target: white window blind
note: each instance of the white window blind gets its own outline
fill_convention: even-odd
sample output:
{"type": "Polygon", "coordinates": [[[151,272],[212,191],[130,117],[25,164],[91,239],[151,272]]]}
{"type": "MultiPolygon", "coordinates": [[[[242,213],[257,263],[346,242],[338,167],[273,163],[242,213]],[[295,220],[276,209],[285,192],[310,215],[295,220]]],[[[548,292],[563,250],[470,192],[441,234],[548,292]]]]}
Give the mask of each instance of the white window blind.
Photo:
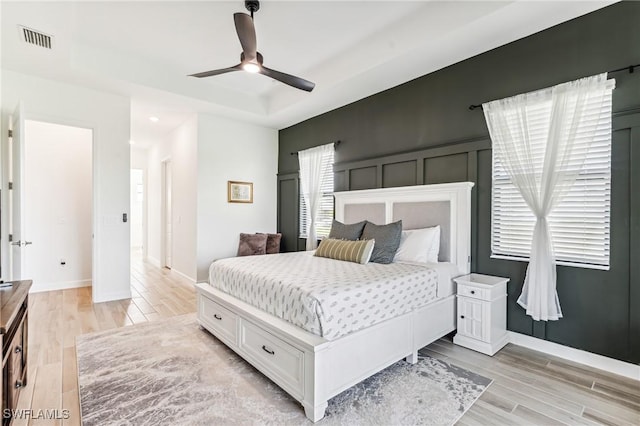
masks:
{"type": "MultiPolygon", "coordinates": [[[[612,89],[603,97],[594,97],[582,119],[578,132],[577,149],[588,152],[582,164],[579,160],[569,162],[569,167],[579,171],[578,178],[567,194],[550,214],[549,221],[556,260],[560,264],[585,267],[608,268],[610,251],[611,143],[611,121],[612,89]],[[588,137],[595,129],[595,137],[590,144],[588,137]]],[[[492,256],[501,258],[528,259],[535,219],[531,211],[510,179],[494,152],[493,159],[492,210],[492,256]]],[[[537,167],[536,172],[541,174],[546,147],[545,139],[549,129],[551,113],[551,100],[542,100],[527,109],[527,117],[530,130],[529,136],[537,167]]]]}
{"type": "MultiPolygon", "coordinates": [[[[322,158],[322,182],[321,186],[322,196],[316,226],[317,238],[326,238],[329,234],[334,216],[334,196],[333,198],[334,184],[333,168],[334,158],[334,151],[332,150],[322,158]]],[[[300,188],[299,199],[299,232],[300,238],[306,238],[307,222],[309,218],[306,204],[302,195],[302,188],[300,188]]]]}

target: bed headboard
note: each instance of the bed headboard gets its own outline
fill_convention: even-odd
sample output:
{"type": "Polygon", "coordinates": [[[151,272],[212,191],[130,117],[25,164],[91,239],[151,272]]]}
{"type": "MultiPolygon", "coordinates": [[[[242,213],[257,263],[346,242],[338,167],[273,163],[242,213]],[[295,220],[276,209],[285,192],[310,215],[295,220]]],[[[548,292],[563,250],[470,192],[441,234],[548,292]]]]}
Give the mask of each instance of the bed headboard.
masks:
{"type": "Polygon", "coordinates": [[[471,217],[471,189],[475,183],[469,182],[452,183],[338,192],[334,193],[335,199],[335,219],[344,223],[354,223],[365,219],[377,224],[385,224],[402,220],[404,230],[441,225],[440,253],[439,261],[455,263],[463,274],[470,273],[471,217]]]}

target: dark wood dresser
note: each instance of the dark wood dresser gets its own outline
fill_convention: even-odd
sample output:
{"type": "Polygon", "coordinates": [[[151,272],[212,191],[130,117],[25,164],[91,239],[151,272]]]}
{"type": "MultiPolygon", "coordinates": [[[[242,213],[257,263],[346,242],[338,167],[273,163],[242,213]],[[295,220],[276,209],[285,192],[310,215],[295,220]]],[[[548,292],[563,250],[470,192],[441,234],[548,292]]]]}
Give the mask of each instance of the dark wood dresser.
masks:
{"type": "Polygon", "coordinates": [[[13,282],[11,287],[0,289],[0,344],[2,348],[2,386],[0,386],[0,399],[2,403],[1,426],[9,425],[12,419],[11,410],[16,408],[20,389],[26,385],[27,375],[28,329],[28,293],[32,284],[31,280],[13,282]]]}

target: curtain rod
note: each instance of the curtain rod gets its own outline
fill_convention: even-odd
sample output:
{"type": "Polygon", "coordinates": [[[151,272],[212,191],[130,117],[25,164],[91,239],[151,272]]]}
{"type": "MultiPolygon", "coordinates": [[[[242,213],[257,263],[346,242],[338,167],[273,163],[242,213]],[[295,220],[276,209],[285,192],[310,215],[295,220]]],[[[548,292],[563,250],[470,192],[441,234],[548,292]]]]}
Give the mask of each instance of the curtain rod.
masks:
{"type": "MultiPolygon", "coordinates": [[[[610,74],[623,71],[628,71],[629,73],[633,73],[635,68],[636,68],[640,67],[640,64],[635,64],[637,65],[632,65],[625,67],[609,71],[606,73],[610,74]]],[[[481,109],[483,109],[482,104],[477,104],[479,105],[471,105],[467,108],[470,110],[481,109]]]]}
{"type": "MultiPolygon", "coordinates": [[[[334,148],[335,148],[341,144],[341,141],[339,140],[335,142],[334,143],[334,148]]],[[[298,155],[298,152],[291,152],[290,155],[298,155]]]]}

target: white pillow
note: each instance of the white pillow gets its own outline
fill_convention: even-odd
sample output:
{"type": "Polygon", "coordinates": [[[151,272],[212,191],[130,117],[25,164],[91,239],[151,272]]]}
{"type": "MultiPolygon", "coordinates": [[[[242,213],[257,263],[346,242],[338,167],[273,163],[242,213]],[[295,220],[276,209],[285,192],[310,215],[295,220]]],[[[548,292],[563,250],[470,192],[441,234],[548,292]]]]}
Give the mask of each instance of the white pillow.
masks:
{"type": "Polygon", "coordinates": [[[440,244],[440,226],[411,230],[402,231],[400,245],[395,256],[394,261],[404,261],[426,263],[428,262],[437,263],[438,259],[440,244]]]}

